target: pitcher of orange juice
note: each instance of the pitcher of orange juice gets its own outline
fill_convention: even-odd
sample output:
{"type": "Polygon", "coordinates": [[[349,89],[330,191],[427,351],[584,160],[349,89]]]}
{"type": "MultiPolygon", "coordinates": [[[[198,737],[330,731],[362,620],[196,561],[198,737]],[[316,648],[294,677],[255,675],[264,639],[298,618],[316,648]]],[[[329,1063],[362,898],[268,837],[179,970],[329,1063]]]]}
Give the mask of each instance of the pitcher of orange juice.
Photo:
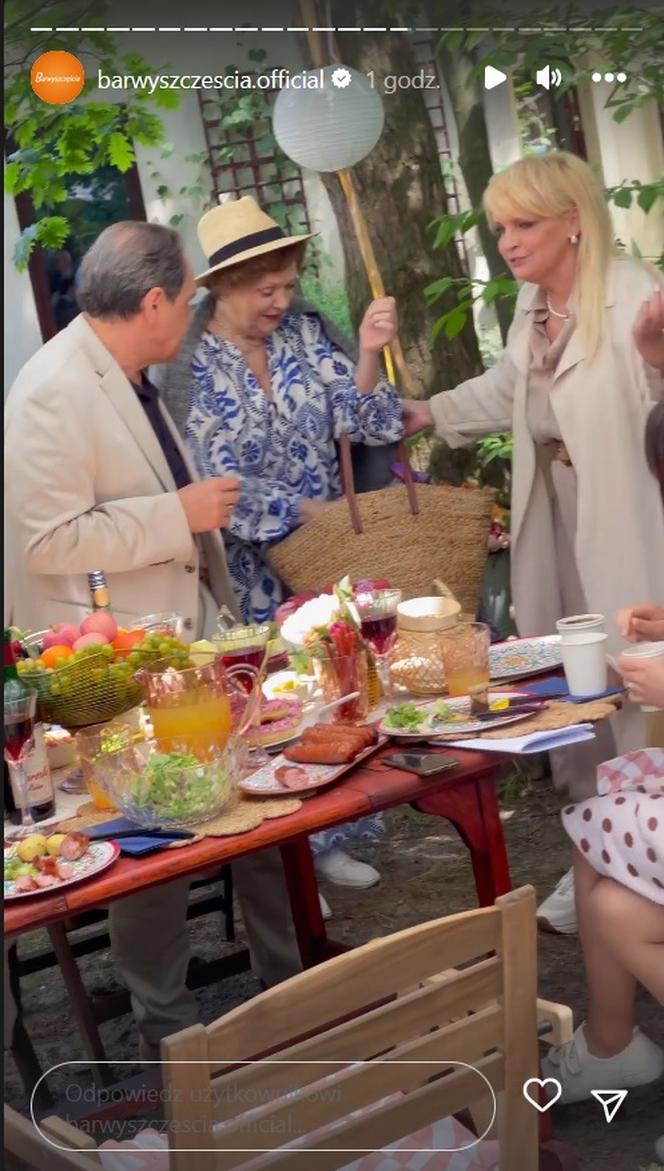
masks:
{"type": "Polygon", "coordinates": [[[142,669],[135,675],[142,685],[155,739],[159,740],[164,752],[187,751],[194,755],[204,755],[211,749],[223,749],[233,729],[241,735],[246,729],[257,698],[234,682],[225,670],[221,656],[215,655],[206,664],[180,670],[169,667],[165,670],[142,669]]]}

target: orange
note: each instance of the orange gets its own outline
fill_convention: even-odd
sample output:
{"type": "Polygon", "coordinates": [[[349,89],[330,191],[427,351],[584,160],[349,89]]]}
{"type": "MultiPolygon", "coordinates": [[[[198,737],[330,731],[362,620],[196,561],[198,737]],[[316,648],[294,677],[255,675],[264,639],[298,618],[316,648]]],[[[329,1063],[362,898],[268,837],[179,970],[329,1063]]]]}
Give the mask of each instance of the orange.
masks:
{"type": "Polygon", "coordinates": [[[126,630],[120,627],[118,632],[111,644],[116,653],[115,658],[126,658],[136,646],[141,644],[145,639],[145,629],[126,630]]]}
{"type": "Polygon", "coordinates": [[[74,652],[70,646],[62,644],[51,646],[42,653],[41,660],[46,668],[55,668],[57,661],[61,659],[65,660],[71,658],[74,652]]]}
{"type": "Polygon", "coordinates": [[[62,50],[53,50],[42,54],[36,59],[31,68],[30,78],[32,89],[39,98],[49,104],[65,104],[75,100],[82,90],[85,80],[85,74],[83,66],[78,58],[72,54],[62,50]]]}

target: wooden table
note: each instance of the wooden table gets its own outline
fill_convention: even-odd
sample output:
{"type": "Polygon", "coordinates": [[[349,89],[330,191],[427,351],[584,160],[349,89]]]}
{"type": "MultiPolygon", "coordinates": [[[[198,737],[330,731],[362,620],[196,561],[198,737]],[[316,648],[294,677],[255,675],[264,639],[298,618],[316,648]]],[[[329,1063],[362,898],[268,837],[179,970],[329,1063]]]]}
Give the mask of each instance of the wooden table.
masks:
{"type": "Polygon", "coordinates": [[[384,763],[384,757],[394,752],[394,746],[386,746],[330,788],[304,799],[300,810],[283,818],[265,821],[260,827],[244,833],[218,838],[207,838],[179,850],[165,850],[141,859],[123,857],[99,876],[54,893],[4,904],[4,933],[9,938],[53,924],[147,888],[187,876],[191,877],[269,846],[281,847],[303,964],[310,967],[336,951],[327,937],[320,909],[308,835],[330,827],[403,804],[411,804],[422,812],[443,817],[455,826],[469,850],[480,905],[488,905],[511,888],[507,857],[494,778],[506,759],[501,755],[454,749],[430,749],[458,760],[460,766],[425,780],[384,763]]]}
{"type": "MultiPolygon", "coordinates": [[[[4,904],[5,938],[10,942],[25,933],[48,927],[53,948],[62,969],[83,1043],[93,1065],[100,1071],[99,1085],[109,1081],[94,1011],[67,940],[64,922],[144,889],[184,877],[193,878],[212,871],[218,873],[221,865],[267,847],[279,847],[282,855],[302,965],[310,968],[345,949],[327,937],[319,902],[316,877],[309,845],[309,834],[367,815],[408,803],[428,814],[444,817],[455,826],[470,853],[479,903],[486,906],[512,888],[499,811],[495,777],[506,759],[502,754],[453,749],[430,749],[458,762],[458,766],[426,780],[387,764],[383,760],[395,751],[393,745],[384,747],[329,788],[304,799],[299,811],[282,818],[264,821],[256,830],[230,836],[204,839],[177,850],[164,850],[140,859],[123,856],[101,875],[54,893],[4,904]]],[[[34,1084],[42,1076],[39,1062],[19,1012],[17,1033],[12,1047],[23,1078],[34,1084]]],[[[52,1100],[43,1081],[37,1107],[49,1112],[52,1100]]]]}

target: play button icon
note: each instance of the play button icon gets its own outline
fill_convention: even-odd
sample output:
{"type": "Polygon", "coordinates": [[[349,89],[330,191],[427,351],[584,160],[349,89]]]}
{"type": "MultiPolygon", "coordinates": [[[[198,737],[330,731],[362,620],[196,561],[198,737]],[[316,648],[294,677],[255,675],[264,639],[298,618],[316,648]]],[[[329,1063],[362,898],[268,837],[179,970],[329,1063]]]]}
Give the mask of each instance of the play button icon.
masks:
{"type": "Polygon", "coordinates": [[[488,90],[495,88],[507,80],[507,74],[500,70],[488,64],[484,70],[484,88],[488,90]]]}

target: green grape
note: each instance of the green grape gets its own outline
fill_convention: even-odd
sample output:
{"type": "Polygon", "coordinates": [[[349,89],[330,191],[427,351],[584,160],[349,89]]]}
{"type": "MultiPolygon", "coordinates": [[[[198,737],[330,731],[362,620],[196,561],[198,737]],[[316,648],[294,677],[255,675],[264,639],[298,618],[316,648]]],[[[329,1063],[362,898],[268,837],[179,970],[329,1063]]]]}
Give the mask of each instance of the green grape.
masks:
{"type": "Polygon", "coordinates": [[[136,650],[130,653],[127,659],[128,664],[133,668],[137,667],[141,664],[142,658],[141,654],[136,650]]]}

